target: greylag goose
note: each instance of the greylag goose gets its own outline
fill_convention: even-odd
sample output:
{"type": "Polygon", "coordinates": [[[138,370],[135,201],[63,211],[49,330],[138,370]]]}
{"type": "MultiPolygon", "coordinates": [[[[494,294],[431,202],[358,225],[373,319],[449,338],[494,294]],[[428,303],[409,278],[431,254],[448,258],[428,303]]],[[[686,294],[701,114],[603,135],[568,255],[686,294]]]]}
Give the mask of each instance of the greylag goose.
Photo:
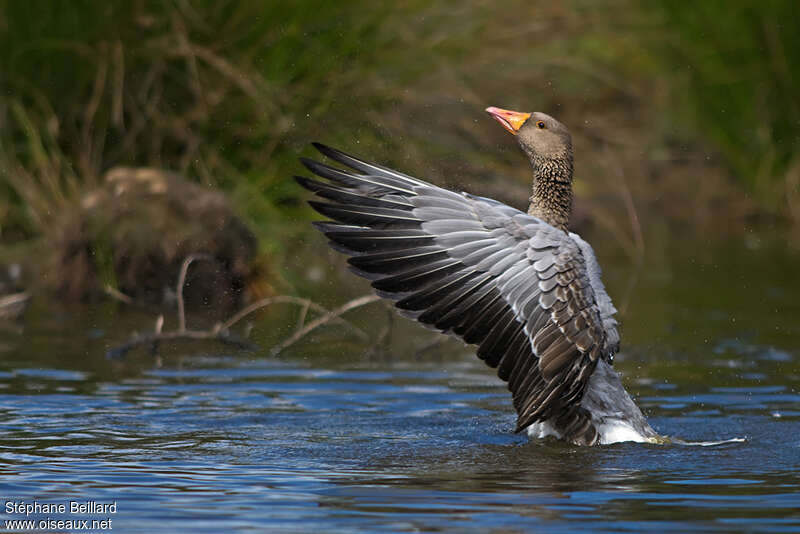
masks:
{"type": "Polygon", "coordinates": [[[614,308],[600,278],[600,268],[590,245],[568,229],[572,201],[573,157],[570,132],[559,121],[543,113],[520,113],[492,107],[485,110],[514,135],[533,166],[533,190],[527,214],[497,201],[463,192],[457,193],[317,143],[313,146],[343,169],[303,158],[301,163],[324,181],[296,176],[298,183],[328,202],[310,201],[312,208],[332,220],[313,224],[328,237],[333,248],[351,256],[348,260],[353,272],[369,280],[379,295],[393,301],[401,313],[443,333],[452,334],[477,347],[477,354],[508,384],[518,416],[516,432],[526,430],[531,439],[552,436],[577,445],[607,444],[623,441],[654,442],[661,441],[624,388],[611,364],[620,344],[614,308]]]}

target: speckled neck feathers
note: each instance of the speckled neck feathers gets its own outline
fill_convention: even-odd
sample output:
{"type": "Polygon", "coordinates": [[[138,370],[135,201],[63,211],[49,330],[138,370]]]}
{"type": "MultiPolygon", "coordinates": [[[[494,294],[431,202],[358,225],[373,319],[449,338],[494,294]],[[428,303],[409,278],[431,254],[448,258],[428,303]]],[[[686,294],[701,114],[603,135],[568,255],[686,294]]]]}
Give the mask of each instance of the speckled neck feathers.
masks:
{"type": "Polygon", "coordinates": [[[573,157],[570,149],[558,157],[543,157],[533,154],[531,158],[534,174],[533,188],[528,214],[536,217],[557,228],[567,231],[572,207],[572,199],[573,157]]]}

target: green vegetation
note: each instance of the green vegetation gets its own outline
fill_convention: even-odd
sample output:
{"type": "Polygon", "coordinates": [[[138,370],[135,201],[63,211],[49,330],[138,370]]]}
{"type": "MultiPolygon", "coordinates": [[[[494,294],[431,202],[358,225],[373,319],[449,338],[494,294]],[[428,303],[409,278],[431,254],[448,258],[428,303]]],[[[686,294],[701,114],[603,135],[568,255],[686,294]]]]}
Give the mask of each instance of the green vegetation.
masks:
{"type": "Polygon", "coordinates": [[[800,78],[800,34],[797,23],[797,3],[778,0],[749,0],[733,3],[713,0],[703,2],[663,1],[661,7],[666,26],[672,30],[672,37],[658,48],[666,64],[676,71],[676,86],[681,88],[678,104],[681,115],[691,121],[697,130],[715,143],[739,179],[743,180],[758,197],[765,210],[788,213],[796,219],[800,218],[800,78]]]}
{"type": "Polygon", "coordinates": [[[234,192],[244,209],[259,222],[275,221],[285,215],[286,173],[307,118],[328,106],[332,94],[345,91],[355,82],[346,65],[355,57],[370,61],[357,52],[361,40],[369,41],[377,12],[368,14],[354,8],[343,10],[327,2],[257,4],[228,2],[176,3],[114,2],[100,6],[93,2],[6,2],[0,8],[0,57],[2,80],[0,159],[5,186],[1,193],[12,202],[2,221],[4,237],[27,237],[47,229],[49,218],[60,209],[59,205],[78,191],[96,184],[102,174],[117,164],[164,167],[234,192]],[[344,28],[345,20],[354,21],[355,27],[344,28]]]}
{"type": "Polygon", "coordinates": [[[550,111],[572,127],[578,147],[579,197],[586,199],[590,218],[611,229],[634,255],[637,245],[630,214],[637,204],[685,220],[705,216],[715,203],[737,214],[754,212],[727,178],[731,175],[758,199],[760,212],[800,219],[797,204],[800,162],[797,152],[800,115],[800,36],[789,24],[795,8],[790,2],[748,2],[734,9],[723,3],[611,1],[598,5],[577,0],[565,3],[513,1],[502,7],[482,1],[445,5],[412,0],[399,6],[361,1],[236,2],[203,0],[92,2],[84,0],[0,0],[0,244],[7,246],[52,235],[61,213],[74,208],[87,192],[98,187],[105,173],[116,166],[151,166],[178,172],[201,184],[222,188],[261,235],[263,253],[279,256],[307,213],[299,190],[288,177],[300,170],[296,159],[313,139],[339,145],[449,185],[474,189],[518,204],[525,194],[528,172],[501,131],[482,116],[486,105],[550,111]]]}

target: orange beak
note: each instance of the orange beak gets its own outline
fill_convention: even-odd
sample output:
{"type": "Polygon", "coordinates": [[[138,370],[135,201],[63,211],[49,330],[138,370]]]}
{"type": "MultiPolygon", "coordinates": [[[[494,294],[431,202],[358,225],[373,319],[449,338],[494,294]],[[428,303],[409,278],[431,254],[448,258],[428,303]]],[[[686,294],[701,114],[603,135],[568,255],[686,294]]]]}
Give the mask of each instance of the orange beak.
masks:
{"type": "Polygon", "coordinates": [[[527,120],[531,114],[511,111],[495,107],[488,107],[485,111],[492,115],[504,128],[514,135],[516,135],[521,127],[527,120]]]}

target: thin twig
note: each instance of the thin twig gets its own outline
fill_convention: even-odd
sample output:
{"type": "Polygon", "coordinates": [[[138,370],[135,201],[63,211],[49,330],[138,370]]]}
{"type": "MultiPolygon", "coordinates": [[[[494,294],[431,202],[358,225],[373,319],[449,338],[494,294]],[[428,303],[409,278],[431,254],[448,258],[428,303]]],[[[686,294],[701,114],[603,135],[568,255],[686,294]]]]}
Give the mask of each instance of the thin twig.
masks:
{"type": "Polygon", "coordinates": [[[178,331],[181,332],[186,331],[185,305],[183,295],[183,290],[189,265],[193,262],[200,259],[207,260],[213,260],[213,257],[208,254],[202,253],[195,253],[186,257],[183,262],[181,268],[176,288],[178,311],[178,331]]]}
{"type": "Polygon", "coordinates": [[[108,284],[106,284],[103,289],[106,294],[114,299],[127,304],[134,304],[134,299],[108,284]]]}
{"type": "Polygon", "coordinates": [[[307,324],[302,328],[298,330],[289,338],[271,350],[273,356],[278,354],[299,340],[313,330],[326,323],[353,309],[378,301],[380,297],[376,295],[367,295],[352,300],[307,324]]]}
{"type": "Polygon", "coordinates": [[[305,322],[309,309],[310,302],[306,302],[303,306],[301,310],[300,315],[298,319],[298,323],[297,327],[298,329],[302,328],[305,324],[305,322]]]}
{"type": "MultiPolygon", "coordinates": [[[[228,320],[217,327],[218,331],[227,331],[237,323],[247,316],[256,311],[272,304],[285,303],[290,303],[310,308],[319,313],[328,314],[329,310],[307,299],[297,297],[281,295],[283,296],[268,297],[261,299],[249,305],[238,312],[228,320]]],[[[343,323],[347,325],[362,339],[367,339],[369,335],[343,319],[338,319],[343,323]]]]}
{"type": "MultiPolygon", "coordinates": [[[[155,336],[159,336],[162,334],[164,322],[164,315],[160,314],[156,320],[154,331],[155,336]]],[[[159,338],[157,337],[152,342],[150,351],[153,355],[157,354],[159,347],[159,338]]]]}
{"type": "Polygon", "coordinates": [[[26,292],[21,292],[12,294],[0,296],[0,318],[4,319],[15,318],[21,315],[25,309],[30,298],[30,294],[26,292]]]}
{"type": "Polygon", "coordinates": [[[0,308],[9,307],[22,304],[30,299],[29,293],[25,292],[21,292],[17,293],[7,295],[0,296],[0,308]]]}

